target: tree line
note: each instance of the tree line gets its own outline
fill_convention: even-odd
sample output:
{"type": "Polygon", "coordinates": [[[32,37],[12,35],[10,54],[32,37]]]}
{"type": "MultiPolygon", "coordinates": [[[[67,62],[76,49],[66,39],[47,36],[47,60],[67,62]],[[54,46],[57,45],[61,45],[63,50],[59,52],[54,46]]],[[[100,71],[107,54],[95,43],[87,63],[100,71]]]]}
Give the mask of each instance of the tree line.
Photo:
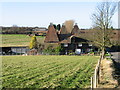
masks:
{"type": "Polygon", "coordinates": [[[1,33],[4,34],[31,34],[32,33],[32,29],[34,28],[30,27],[19,27],[15,26],[17,27],[13,26],[11,27],[2,27],[2,29],[1,33]]]}

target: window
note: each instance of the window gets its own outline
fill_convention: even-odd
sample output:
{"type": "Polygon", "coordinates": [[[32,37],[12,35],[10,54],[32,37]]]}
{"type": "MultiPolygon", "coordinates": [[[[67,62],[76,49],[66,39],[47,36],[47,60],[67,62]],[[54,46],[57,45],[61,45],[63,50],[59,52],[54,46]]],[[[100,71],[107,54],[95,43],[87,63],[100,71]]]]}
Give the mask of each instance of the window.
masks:
{"type": "Polygon", "coordinates": [[[65,45],[64,43],[64,47],[68,47],[68,46],[67,42],[65,45]]]}
{"type": "Polygon", "coordinates": [[[82,43],[79,43],[78,46],[81,47],[82,45],[82,43]]]}

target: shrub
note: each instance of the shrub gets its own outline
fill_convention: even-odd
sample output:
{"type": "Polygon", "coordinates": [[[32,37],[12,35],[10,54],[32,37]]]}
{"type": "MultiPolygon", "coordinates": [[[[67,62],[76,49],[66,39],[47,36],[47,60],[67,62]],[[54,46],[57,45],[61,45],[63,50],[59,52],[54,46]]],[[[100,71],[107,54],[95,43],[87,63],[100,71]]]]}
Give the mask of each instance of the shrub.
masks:
{"type": "Polygon", "coordinates": [[[43,50],[44,53],[51,54],[59,55],[60,51],[61,53],[62,48],[63,47],[59,46],[55,48],[53,46],[49,45],[46,49],[43,50]]]}
{"type": "Polygon", "coordinates": [[[58,55],[62,50],[62,48],[63,47],[59,46],[54,49],[56,55],[57,54],[58,55]]]}
{"type": "Polygon", "coordinates": [[[106,52],[105,56],[110,56],[110,53],[106,52]]]}

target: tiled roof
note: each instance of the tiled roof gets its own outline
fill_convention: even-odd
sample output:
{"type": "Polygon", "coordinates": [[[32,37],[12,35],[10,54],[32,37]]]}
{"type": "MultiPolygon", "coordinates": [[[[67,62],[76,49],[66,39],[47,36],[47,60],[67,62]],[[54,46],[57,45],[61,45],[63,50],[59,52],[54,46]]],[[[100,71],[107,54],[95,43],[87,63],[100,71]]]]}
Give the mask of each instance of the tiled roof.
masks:
{"type": "MultiPolygon", "coordinates": [[[[78,26],[76,24],[74,27],[71,33],[71,34],[67,32],[66,27],[65,29],[65,25],[64,24],[57,35],[57,33],[55,29],[53,28],[55,27],[50,25],[48,29],[48,31],[44,42],[47,43],[71,43],[71,38],[72,36],[80,38],[82,38],[82,36],[87,36],[88,37],[94,34],[96,32],[93,30],[80,30],[78,26]]],[[[114,30],[112,31],[113,35],[111,38],[111,40],[113,40],[120,41],[120,30],[114,30]]]]}
{"type": "Polygon", "coordinates": [[[53,25],[50,25],[48,29],[48,31],[46,35],[45,40],[44,42],[47,43],[58,43],[59,41],[57,33],[53,25]]]}
{"type": "Polygon", "coordinates": [[[77,35],[79,30],[79,29],[78,25],[74,25],[74,29],[73,27],[71,34],[77,35]]]}
{"type": "Polygon", "coordinates": [[[113,30],[113,34],[111,38],[113,40],[120,41],[120,30],[113,30]]]}
{"type": "Polygon", "coordinates": [[[71,35],[69,34],[61,34],[60,36],[59,34],[60,42],[58,43],[71,43],[71,37],[70,39],[71,35]]]}
{"type": "Polygon", "coordinates": [[[60,34],[68,34],[67,30],[65,26],[66,25],[62,25],[61,29],[60,30],[60,34]]]}

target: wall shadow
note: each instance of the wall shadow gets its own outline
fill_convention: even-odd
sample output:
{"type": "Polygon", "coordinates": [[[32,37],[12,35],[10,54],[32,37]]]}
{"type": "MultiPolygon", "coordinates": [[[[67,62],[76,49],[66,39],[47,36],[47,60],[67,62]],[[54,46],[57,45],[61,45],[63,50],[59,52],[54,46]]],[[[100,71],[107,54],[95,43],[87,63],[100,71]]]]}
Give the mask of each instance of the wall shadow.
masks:
{"type": "Polygon", "coordinates": [[[115,80],[117,80],[118,84],[119,87],[120,85],[120,63],[115,61],[116,60],[112,59],[113,63],[113,69],[114,67],[115,71],[113,71],[112,75],[115,80]]]}

